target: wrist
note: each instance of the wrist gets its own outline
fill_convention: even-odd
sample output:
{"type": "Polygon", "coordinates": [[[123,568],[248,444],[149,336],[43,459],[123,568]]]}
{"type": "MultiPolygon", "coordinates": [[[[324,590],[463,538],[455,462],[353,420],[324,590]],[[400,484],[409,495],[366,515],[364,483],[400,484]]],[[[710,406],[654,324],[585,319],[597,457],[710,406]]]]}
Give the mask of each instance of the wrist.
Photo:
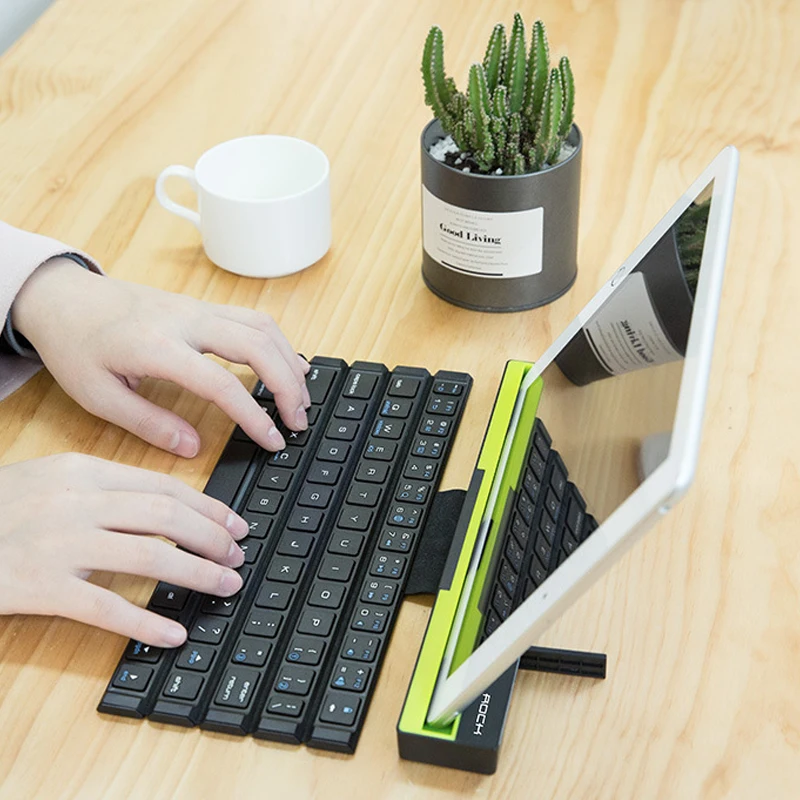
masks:
{"type": "Polygon", "coordinates": [[[53,320],[55,304],[63,302],[69,288],[75,289],[75,282],[80,280],[81,276],[89,274],[80,264],[68,257],[59,256],[48,260],[37,268],[28,278],[14,300],[9,316],[13,329],[24,337],[35,347],[39,332],[53,320]]]}

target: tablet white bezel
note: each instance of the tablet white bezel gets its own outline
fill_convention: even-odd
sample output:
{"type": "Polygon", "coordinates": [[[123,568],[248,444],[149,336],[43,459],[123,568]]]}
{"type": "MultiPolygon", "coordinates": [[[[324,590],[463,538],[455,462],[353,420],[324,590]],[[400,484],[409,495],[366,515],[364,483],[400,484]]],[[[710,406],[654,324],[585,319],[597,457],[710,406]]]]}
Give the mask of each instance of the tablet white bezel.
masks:
{"type": "Polygon", "coordinates": [[[473,555],[427,717],[428,724],[446,724],[497,678],[587,589],[687,492],[696,468],[732,212],[739,152],[730,146],[724,149],[695,181],[529,371],[519,393],[473,555]],[[527,390],[557,355],[703,190],[713,181],[712,201],[670,446],[667,457],[567,560],[509,616],[490,638],[478,647],[448,678],[453,654],[489,526],[484,522],[491,517],[527,390]]]}

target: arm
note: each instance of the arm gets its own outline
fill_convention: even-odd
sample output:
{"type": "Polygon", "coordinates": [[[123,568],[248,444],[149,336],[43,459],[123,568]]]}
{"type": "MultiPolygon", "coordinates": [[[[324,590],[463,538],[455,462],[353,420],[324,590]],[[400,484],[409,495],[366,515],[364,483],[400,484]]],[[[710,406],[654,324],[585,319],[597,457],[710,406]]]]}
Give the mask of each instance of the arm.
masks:
{"type": "MultiPolygon", "coordinates": [[[[54,239],[20,230],[0,221],[0,331],[7,320],[13,302],[28,279],[38,267],[52,259],[68,254],[78,255],[86,265],[95,272],[101,272],[100,267],[88,256],[54,239]]],[[[21,357],[9,347],[0,347],[0,401],[9,395],[37,372],[42,367],[39,361],[21,357]]]]}

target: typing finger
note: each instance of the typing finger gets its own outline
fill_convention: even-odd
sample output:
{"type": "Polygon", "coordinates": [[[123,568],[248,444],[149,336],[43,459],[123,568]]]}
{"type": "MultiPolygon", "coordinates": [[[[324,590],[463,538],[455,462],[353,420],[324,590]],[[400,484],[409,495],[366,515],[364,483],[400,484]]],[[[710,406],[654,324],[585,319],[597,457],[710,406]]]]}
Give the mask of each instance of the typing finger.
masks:
{"type": "Polygon", "coordinates": [[[304,395],[305,382],[297,361],[292,353],[293,366],[288,362],[273,340],[263,332],[225,320],[211,319],[205,327],[197,342],[205,352],[212,352],[232,362],[248,364],[275,396],[275,401],[281,417],[288,427],[294,430],[304,430],[307,426],[304,395]]]}
{"type": "Polygon", "coordinates": [[[54,613],[114,632],[151,645],[168,648],[177,647],[186,640],[186,630],[178,623],[135,605],[111,591],[73,577],[60,595],[64,599],[54,613]]]}
{"type": "Polygon", "coordinates": [[[244,563],[244,554],[224,527],[176,499],[164,494],[147,494],[135,492],[105,492],[100,495],[95,512],[95,519],[97,526],[110,531],[161,535],[197,554],[229,567],[237,568],[244,563]]]}
{"type": "Polygon", "coordinates": [[[82,566],[87,569],[111,571],[154,578],[206,593],[227,597],[238,592],[242,584],[241,577],[233,570],[181,550],[155,538],[97,530],[92,538],[93,547],[84,555],[82,566]]]}
{"type": "Polygon", "coordinates": [[[212,402],[242,427],[251,438],[266,449],[273,451],[282,449],[286,444],[274,422],[254,400],[238,378],[225,368],[200,354],[187,345],[160,359],[160,363],[150,370],[153,376],[173,381],[204,399],[212,402]]]}
{"type": "Polygon", "coordinates": [[[132,466],[121,464],[87,456],[80,456],[91,464],[96,484],[105,491],[138,492],[167,496],[176,500],[223,527],[236,539],[242,538],[248,534],[247,523],[223,503],[194,489],[175,477],[132,466]]]}
{"type": "Polygon", "coordinates": [[[302,387],[306,407],[310,406],[310,399],[304,378],[310,368],[308,362],[296,352],[272,317],[266,314],[247,308],[232,306],[215,305],[214,307],[219,316],[263,332],[271,338],[296,376],[302,387]]]}

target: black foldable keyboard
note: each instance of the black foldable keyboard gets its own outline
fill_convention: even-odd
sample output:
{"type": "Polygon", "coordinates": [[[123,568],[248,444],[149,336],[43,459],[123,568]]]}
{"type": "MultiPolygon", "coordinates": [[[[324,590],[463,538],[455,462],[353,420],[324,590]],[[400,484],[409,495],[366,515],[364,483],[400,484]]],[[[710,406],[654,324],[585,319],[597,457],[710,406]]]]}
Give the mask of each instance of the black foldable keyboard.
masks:
{"type": "MultiPolygon", "coordinates": [[[[240,570],[244,587],[232,598],[219,598],[159,582],[147,608],[177,620],[189,630],[187,643],[172,651],[130,641],[97,708],[103,712],[299,744],[350,753],[356,748],[418,543],[473,381],[468,374],[440,371],[433,377],[423,368],[398,367],[391,372],[381,364],[314,357],[307,380],[311,401],[308,430],[298,433],[281,428],[288,446],[275,454],[261,449],[237,426],[222,453],[204,491],[238,511],[250,525],[250,534],[240,543],[246,557],[240,570]]],[[[259,382],[253,396],[272,415],[276,411],[272,397],[259,382]]]]}

